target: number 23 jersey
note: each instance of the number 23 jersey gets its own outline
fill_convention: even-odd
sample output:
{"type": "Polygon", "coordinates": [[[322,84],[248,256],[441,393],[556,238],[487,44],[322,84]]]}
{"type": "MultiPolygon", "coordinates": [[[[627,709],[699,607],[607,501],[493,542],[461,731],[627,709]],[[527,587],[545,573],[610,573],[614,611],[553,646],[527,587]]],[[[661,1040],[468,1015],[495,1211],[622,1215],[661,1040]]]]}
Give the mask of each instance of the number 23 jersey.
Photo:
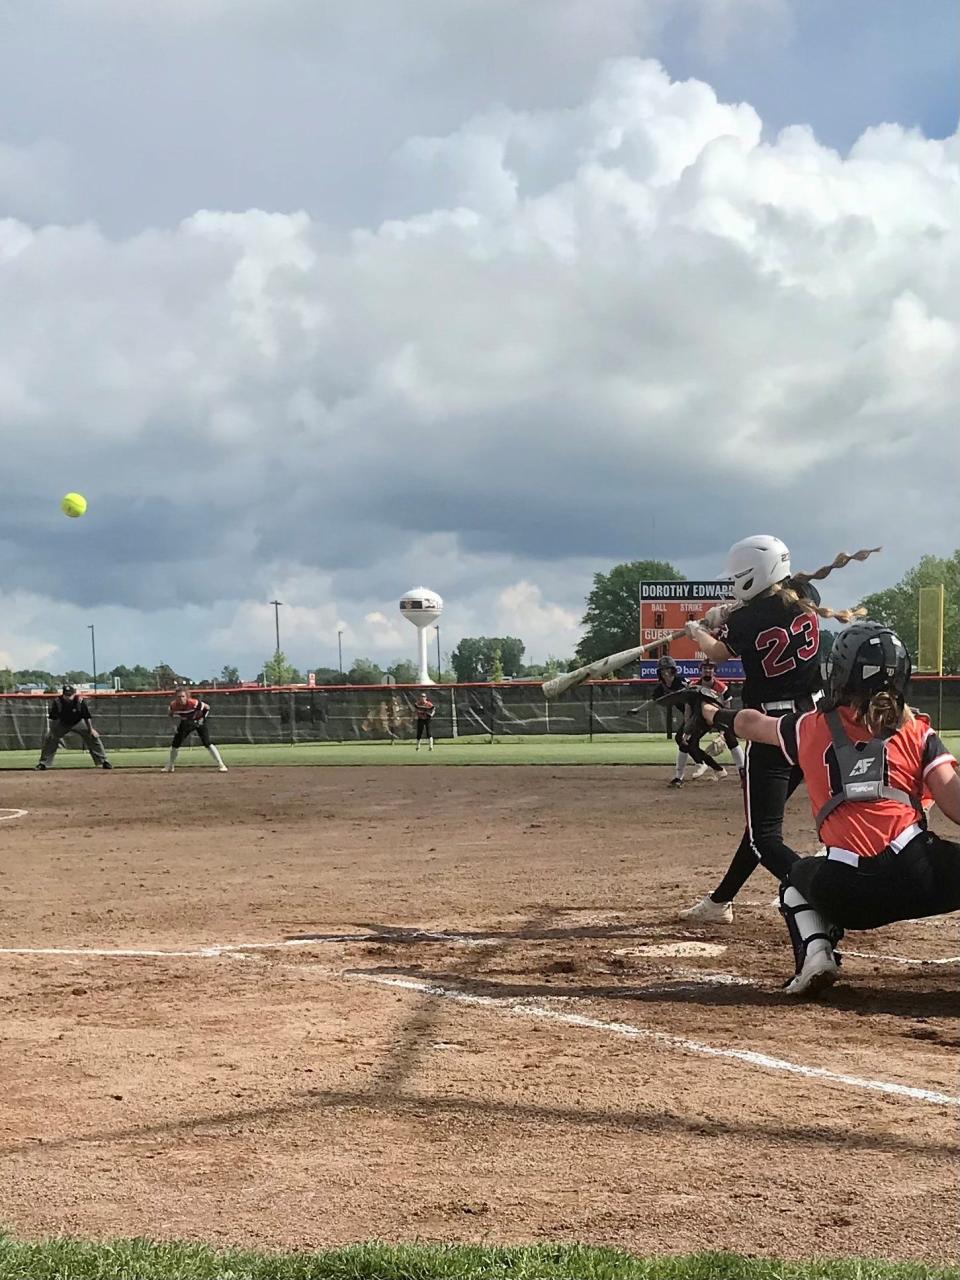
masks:
{"type": "MultiPolygon", "coordinates": [[[[763,703],[794,700],[818,691],[822,684],[819,659],[820,639],[820,618],[815,614],[805,612],[798,604],[785,601],[778,593],[755,598],[730,615],[724,642],[732,654],[741,658],[744,667],[743,706],[760,710],[763,703]]],[[[809,594],[814,597],[814,591],[807,587],[809,594]]]]}

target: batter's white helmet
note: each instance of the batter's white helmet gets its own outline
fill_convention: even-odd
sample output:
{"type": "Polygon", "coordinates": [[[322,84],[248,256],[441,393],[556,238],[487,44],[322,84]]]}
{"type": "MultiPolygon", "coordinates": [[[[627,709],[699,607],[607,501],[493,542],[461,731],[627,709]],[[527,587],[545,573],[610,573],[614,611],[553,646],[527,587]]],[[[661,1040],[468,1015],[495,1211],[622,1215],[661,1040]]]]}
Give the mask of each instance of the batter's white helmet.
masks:
{"type": "Polygon", "coordinates": [[[729,551],[727,561],[727,572],[732,578],[732,591],[738,601],[745,602],[754,598],[770,587],[790,576],[791,571],[789,550],[781,540],[771,535],[755,535],[735,543],[729,551]]]}

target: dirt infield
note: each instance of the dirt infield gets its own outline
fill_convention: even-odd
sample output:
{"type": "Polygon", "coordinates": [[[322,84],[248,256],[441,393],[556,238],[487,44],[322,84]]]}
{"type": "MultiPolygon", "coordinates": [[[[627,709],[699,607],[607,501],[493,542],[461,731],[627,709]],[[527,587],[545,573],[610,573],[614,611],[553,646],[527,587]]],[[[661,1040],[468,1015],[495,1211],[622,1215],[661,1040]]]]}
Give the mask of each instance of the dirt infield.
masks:
{"type": "MultiPolygon", "coordinates": [[[[844,980],[821,1005],[793,1006],[777,991],[790,962],[769,876],[760,871],[746,889],[733,927],[687,928],[675,913],[711,886],[739,835],[739,794],[733,781],[666,791],[666,769],[478,769],[272,769],[184,774],[69,772],[4,777],[2,804],[28,812],[0,825],[0,1073],[0,1224],[19,1234],[148,1235],[274,1246],[315,1246],[371,1238],[467,1241],[585,1240],[644,1252],[726,1247],[787,1256],[855,1254],[943,1261],[957,1255],[959,1129],[957,933],[953,920],[919,922],[849,938],[844,980]]],[[[788,826],[799,848],[813,848],[807,810],[798,798],[788,826]]]]}

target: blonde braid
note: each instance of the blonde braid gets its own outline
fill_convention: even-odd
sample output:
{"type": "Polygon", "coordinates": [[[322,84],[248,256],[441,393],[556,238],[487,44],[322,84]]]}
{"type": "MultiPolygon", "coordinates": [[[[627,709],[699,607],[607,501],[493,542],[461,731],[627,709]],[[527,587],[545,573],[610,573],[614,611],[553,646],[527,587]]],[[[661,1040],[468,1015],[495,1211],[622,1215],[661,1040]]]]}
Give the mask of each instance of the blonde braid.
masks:
{"type": "Polygon", "coordinates": [[[802,595],[791,586],[786,585],[787,581],[792,581],[801,587],[812,581],[822,581],[834,570],[844,567],[853,561],[864,561],[871,555],[879,552],[881,547],[859,550],[854,553],[839,553],[833,562],[811,573],[797,573],[790,579],[771,587],[772,593],[779,594],[786,603],[799,605],[805,612],[816,614],[823,618],[835,619],[847,623],[858,617],[866,617],[867,611],[863,608],[835,611],[825,606],[816,604],[802,595]]]}

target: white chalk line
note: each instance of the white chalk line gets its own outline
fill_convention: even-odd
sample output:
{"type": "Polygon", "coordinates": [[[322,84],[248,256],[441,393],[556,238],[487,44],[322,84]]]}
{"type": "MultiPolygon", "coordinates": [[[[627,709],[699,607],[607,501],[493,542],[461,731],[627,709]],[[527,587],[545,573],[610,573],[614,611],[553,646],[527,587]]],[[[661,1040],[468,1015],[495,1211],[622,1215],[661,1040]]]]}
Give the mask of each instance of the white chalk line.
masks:
{"type": "Polygon", "coordinates": [[[960,956],[929,959],[921,959],[852,950],[842,947],[842,955],[847,956],[914,966],[944,965],[960,964],[960,956]]]}
{"type": "Polygon", "coordinates": [[[5,809],[0,811],[0,821],[11,820],[27,816],[29,811],[22,809],[5,809]]]}
{"type": "Polygon", "coordinates": [[[252,951],[266,951],[318,945],[322,943],[365,942],[383,941],[378,935],[340,935],[317,939],[290,939],[274,942],[223,944],[212,944],[194,949],[176,950],[125,948],[75,948],[59,947],[37,948],[0,948],[0,954],[28,956],[57,956],[103,958],[141,958],[176,959],[183,958],[214,959],[226,955],[237,955],[252,951]]]}
{"type": "MultiPolygon", "coordinates": [[[[247,952],[269,951],[316,946],[361,943],[372,945],[408,944],[420,941],[441,942],[472,947],[483,947],[497,944],[502,939],[497,935],[474,937],[448,932],[410,929],[405,931],[399,929],[393,933],[355,933],[307,935],[266,942],[215,943],[187,949],[62,947],[0,947],[0,955],[29,956],[52,956],[104,958],[185,959],[215,959],[222,956],[239,956],[247,952]]],[[[960,956],[922,959],[844,949],[844,956],[920,967],[960,964],[960,956]]],[[[727,974],[723,979],[733,984],[755,985],[752,981],[727,974]]],[[[702,975],[701,981],[720,982],[722,975],[702,975]]],[[[620,949],[611,953],[615,955],[635,954],[635,949],[620,949]]],[[[694,977],[696,971],[686,970],[687,976],[694,977]]]]}
{"type": "Polygon", "coordinates": [[[346,974],[351,979],[413,991],[434,997],[496,1010],[514,1016],[550,1021],[655,1043],[668,1048],[709,1057],[730,1059],[768,1070],[828,1081],[833,1083],[939,1105],[960,1107],[960,1098],[930,1090],[836,1072],[824,1068],[807,1066],[753,1051],[719,1047],[663,1032],[619,1022],[601,1020],[536,1004],[478,995],[413,979],[355,972],[346,974]]]}

